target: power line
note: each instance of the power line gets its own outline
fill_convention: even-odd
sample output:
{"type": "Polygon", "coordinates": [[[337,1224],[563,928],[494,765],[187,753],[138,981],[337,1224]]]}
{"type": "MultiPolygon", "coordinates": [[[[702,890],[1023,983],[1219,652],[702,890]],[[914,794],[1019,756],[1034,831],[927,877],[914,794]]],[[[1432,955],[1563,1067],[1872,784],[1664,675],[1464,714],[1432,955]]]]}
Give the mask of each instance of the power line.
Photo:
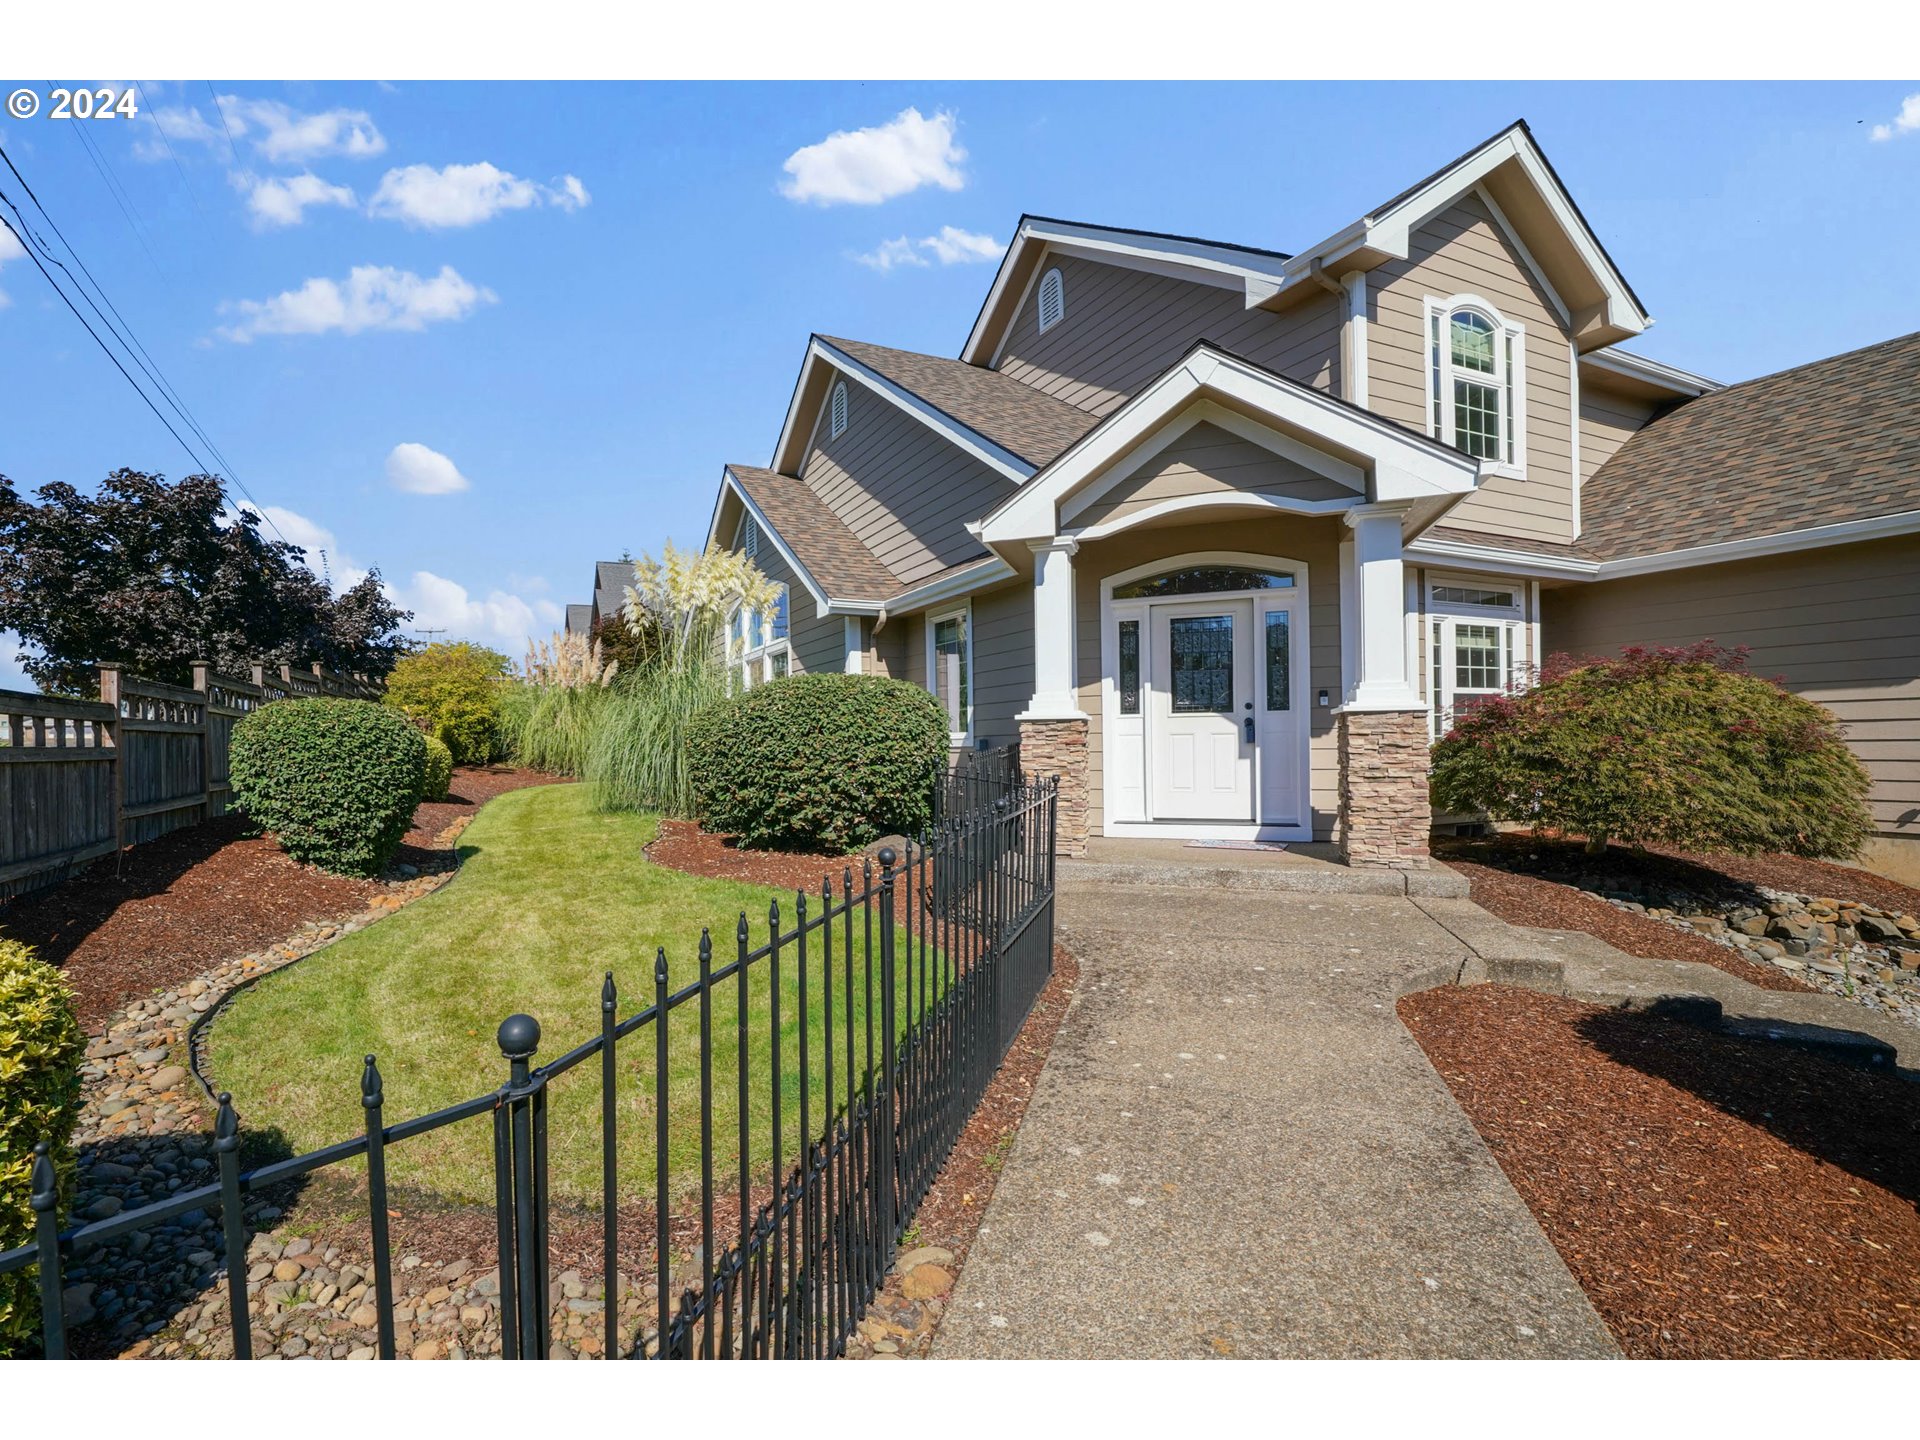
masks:
{"type": "Polygon", "coordinates": [[[105,187],[145,252],[157,275],[165,279],[165,272],[143,229],[134,216],[130,199],[107,169],[104,159],[92,142],[83,122],[75,118],[72,122],[72,130],[100,177],[105,187]]]}
{"type": "MultiPolygon", "coordinates": [[[[231,481],[283,543],[289,543],[218,446],[183,401],[92,272],[2,146],[0,160],[4,162],[120,325],[119,330],[103,315],[86,290],[37,235],[32,237],[53,264],[66,273],[84,300],[127,353],[159,389],[173,409],[215,457],[231,481]]],[[[6,201],[31,236],[31,230],[17,206],[10,200],[6,201]]]]}
{"type": "Polygon", "coordinates": [[[240,164],[236,146],[221,103],[209,80],[203,82],[207,89],[214,108],[222,122],[223,129],[229,142],[230,152],[236,165],[240,164]]]}
{"type": "Polygon", "coordinates": [[[203,220],[208,218],[199,201],[197,193],[172,146],[164,125],[159,121],[158,112],[146,105],[146,92],[138,82],[133,82],[143,109],[159,134],[170,158],[185,187],[196,210],[203,220]]]}

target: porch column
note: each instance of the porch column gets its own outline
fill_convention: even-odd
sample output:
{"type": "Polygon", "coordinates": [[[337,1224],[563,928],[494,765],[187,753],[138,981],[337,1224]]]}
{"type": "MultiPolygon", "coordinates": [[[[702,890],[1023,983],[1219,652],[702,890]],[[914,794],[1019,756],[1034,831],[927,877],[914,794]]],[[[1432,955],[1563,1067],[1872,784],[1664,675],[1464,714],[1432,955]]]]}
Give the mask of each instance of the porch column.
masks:
{"type": "Polygon", "coordinates": [[[1030,773],[1057,775],[1060,782],[1056,847],[1061,854],[1077,855],[1085,852],[1089,826],[1089,717],[1080,709],[1076,690],[1074,576],[1073,557],[1079,545],[1069,536],[1028,542],[1035,555],[1033,636],[1035,689],[1028,707],[1019,716],[1022,769],[1030,773]]]}
{"type": "Polygon", "coordinates": [[[1427,777],[1429,760],[1424,706],[1413,680],[1407,625],[1400,507],[1369,505],[1346,512],[1347,524],[1354,530],[1353,603],[1342,608],[1353,627],[1354,681],[1338,714],[1340,801],[1336,838],[1350,867],[1428,869],[1431,816],[1427,777]]]}

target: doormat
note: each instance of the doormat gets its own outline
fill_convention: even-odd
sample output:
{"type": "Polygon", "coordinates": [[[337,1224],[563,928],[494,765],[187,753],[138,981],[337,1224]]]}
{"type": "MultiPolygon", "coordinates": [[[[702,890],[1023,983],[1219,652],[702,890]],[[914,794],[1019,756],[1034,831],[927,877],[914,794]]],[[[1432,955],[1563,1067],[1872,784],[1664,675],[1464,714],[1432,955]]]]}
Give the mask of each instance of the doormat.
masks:
{"type": "Polygon", "coordinates": [[[1187,848],[1197,848],[1277,852],[1285,852],[1288,848],[1288,842],[1274,842],[1251,840],[1221,839],[1196,839],[1185,842],[1187,848]]]}

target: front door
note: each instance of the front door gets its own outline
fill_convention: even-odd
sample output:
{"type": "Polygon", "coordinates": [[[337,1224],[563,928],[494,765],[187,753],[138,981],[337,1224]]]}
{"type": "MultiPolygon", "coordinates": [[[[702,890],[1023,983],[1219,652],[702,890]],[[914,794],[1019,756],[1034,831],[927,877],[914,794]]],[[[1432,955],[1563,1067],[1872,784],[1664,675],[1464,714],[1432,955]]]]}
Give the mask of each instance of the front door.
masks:
{"type": "Polygon", "coordinates": [[[1150,725],[1153,816],[1157,820],[1224,821],[1246,822],[1253,819],[1254,684],[1253,601],[1237,600],[1154,606],[1150,609],[1153,647],[1150,725]]]}

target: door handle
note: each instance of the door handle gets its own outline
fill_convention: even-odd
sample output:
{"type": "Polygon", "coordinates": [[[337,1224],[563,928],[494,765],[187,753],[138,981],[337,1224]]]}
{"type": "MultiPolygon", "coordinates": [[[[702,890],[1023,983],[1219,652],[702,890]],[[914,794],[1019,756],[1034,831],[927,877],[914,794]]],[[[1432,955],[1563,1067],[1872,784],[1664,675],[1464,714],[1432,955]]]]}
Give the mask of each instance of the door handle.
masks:
{"type": "Polygon", "coordinates": [[[1249,716],[1243,720],[1246,743],[1251,744],[1255,742],[1255,723],[1253,717],[1249,716]]]}

